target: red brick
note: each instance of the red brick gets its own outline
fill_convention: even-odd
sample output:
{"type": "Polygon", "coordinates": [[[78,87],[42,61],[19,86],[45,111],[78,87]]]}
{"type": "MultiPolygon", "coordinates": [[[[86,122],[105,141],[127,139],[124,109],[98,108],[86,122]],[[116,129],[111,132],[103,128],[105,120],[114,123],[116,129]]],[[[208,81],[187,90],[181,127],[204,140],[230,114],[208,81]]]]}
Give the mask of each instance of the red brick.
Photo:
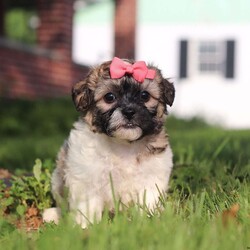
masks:
{"type": "Polygon", "coordinates": [[[48,1],[42,0],[38,0],[38,13],[40,13],[41,25],[38,31],[38,46],[49,50],[53,53],[57,51],[61,58],[50,58],[32,53],[23,51],[19,49],[11,49],[0,45],[0,81],[1,85],[0,92],[0,96],[15,98],[19,97],[26,98],[49,97],[66,95],[70,95],[72,84],[79,80],[86,74],[87,68],[73,63],[71,58],[72,34],[72,23],[73,9],[71,0],[54,0],[48,1]],[[61,39],[54,39],[59,36],[61,39]]]}

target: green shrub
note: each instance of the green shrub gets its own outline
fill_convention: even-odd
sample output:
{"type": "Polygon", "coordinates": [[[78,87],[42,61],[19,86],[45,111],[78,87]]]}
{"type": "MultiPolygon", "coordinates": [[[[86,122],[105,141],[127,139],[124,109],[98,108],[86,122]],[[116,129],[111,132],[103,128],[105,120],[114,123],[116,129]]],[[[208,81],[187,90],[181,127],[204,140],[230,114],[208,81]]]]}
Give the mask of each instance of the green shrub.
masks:
{"type": "Polygon", "coordinates": [[[46,208],[51,207],[53,202],[51,191],[51,170],[47,167],[42,167],[42,163],[38,158],[33,167],[33,174],[25,176],[26,175],[18,176],[13,175],[10,180],[10,186],[7,188],[3,181],[1,182],[0,187],[0,197],[1,211],[2,213],[8,210],[8,213],[15,213],[22,217],[29,207],[35,207],[42,211],[46,208]]]}

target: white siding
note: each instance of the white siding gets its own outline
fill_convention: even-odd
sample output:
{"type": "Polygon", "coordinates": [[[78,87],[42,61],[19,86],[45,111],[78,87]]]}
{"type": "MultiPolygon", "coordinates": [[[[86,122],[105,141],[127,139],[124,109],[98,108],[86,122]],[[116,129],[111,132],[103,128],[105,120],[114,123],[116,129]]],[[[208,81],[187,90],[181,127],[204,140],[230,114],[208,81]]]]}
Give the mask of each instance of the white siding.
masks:
{"type": "Polygon", "coordinates": [[[170,77],[174,81],[177,90],[175,102],[171,112],[182,117],[190,117],[194,115],[202,116],[211,122],[218,122],[227,127],[234,128],[243,128],[250,127],[250,114],[249,110],[250,104],[250,100],[249,96],[250,90],[250,25],[145,25],[147,26],[139,25],[137,28],[137,39],[136,43],[137,47],[136,54],[137,59],[143,59],[151,61],[160,67],[163,71],[165,77],[170,77]],[[219,40],[223,41],[232,40],[236,41],[235,56],[235,79],[227,79],[222,76],[201,76],[194,71],[191,66],[195,62],[195,57],[192,53],[192,43],[203,40],[219,40]],[[189,65],[188,78],[180,81],[178,78],[179,68],[179,42],[184,39],[189,42],[189,65]]]}

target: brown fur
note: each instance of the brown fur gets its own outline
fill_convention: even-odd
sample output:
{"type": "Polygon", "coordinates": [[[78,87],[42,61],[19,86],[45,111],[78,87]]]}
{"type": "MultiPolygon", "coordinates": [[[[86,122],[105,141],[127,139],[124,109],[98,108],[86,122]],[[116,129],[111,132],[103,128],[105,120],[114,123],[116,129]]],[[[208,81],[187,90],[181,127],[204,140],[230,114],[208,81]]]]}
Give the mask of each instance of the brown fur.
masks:
{"type": "MultiPolygon", "coordinates": [[[[112,90],[112,86],[116,85],[119,86],[122,79],[111,79],[110,77],[109,68],[112,61],[107,61],[109,62],[105,62],[99,66],[92,68],[85,79],[75,84],[72,89],[72,97],[75,104],[77,110],[83,113],[85,120],[94,131],[98,130],[93,126],[92,121],[93,119],[91,109],[94,102],[99,107],[103,107],[104,110],[110,108],[108,107],[105,108],[105,104],[102,100],[103,96],[107,93],[112,90]]],[[[151,109],[151,106],[157,106],[157,117],[161,118],[167,111],[166,105],[172,106],[174,100],[175,94],[175,90],[173,84],[163,77],[160,70],[152,65],[148,65],[148,69],[153,69],[156,71],[156,75],[153,81],[146,79],[143,84],[148,88],[150,93],[152,97],[150,103],[146,103],[147,108],[151,109]]],[[[132,64],[135,61],[131,60],[123,59],[127,62],[132,64]]]]}

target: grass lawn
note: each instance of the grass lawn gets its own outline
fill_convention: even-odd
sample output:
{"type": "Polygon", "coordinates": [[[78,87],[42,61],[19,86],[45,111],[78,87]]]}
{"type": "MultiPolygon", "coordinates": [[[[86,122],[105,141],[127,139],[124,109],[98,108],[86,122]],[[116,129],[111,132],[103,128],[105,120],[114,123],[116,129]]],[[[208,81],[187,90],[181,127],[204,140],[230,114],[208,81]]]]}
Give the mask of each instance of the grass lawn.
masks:
{"type": "MultiPolygon", "coordinates": [[[[170,117],[167,122],[167,128],[174,154],[174,161],[175,165],[170,184],[170,189],[167,196],[162,197],[163,211],[159,211],[153,214],[146,212],[140,214],[136,205],[123,212],[117,212],[115,217],[111,220],[106,212],[101,223],[92,225],[86,230],[82,230],[77,226],[73,226],[70,219],[66,215],[58,226],[50,224],[42,226],[37,230],[28,232],[13,225],[6,214],[0,214],[0,249],[117,249],[174,249],[179,250],[208,249],[219,250],[250,249],[250,186],[249,182],[250,168],[250,130],[234,131],[229,131],[207,125],[198,119],[183,121],[170,117]]],[[[0,168],[6,168],[16,174],[31,172],[36,158],[40,158],[49,173],[53,167],[56,154],[77,116],[71,101],[67,99],[50,101],[44,100],[33,102],[0,100],[0,168]]],[[[14,206],[12,217],[23,218],[18,208],[14,206]]],[[[43,176],[43,182],[48,183],[49,175],[43,176]]],[[[0,205],[3,206],[3,200],[0,193],[0,205]]],[[[37,187],[33,181],[32,188],[37,187]]],[[[21,184],[15,190],[20,190],[21,184]]],[[[44,187],[39,184],[39,188],[44,187]]],[[[41,199],[51,199],[47,197],[41,199]]]]}

